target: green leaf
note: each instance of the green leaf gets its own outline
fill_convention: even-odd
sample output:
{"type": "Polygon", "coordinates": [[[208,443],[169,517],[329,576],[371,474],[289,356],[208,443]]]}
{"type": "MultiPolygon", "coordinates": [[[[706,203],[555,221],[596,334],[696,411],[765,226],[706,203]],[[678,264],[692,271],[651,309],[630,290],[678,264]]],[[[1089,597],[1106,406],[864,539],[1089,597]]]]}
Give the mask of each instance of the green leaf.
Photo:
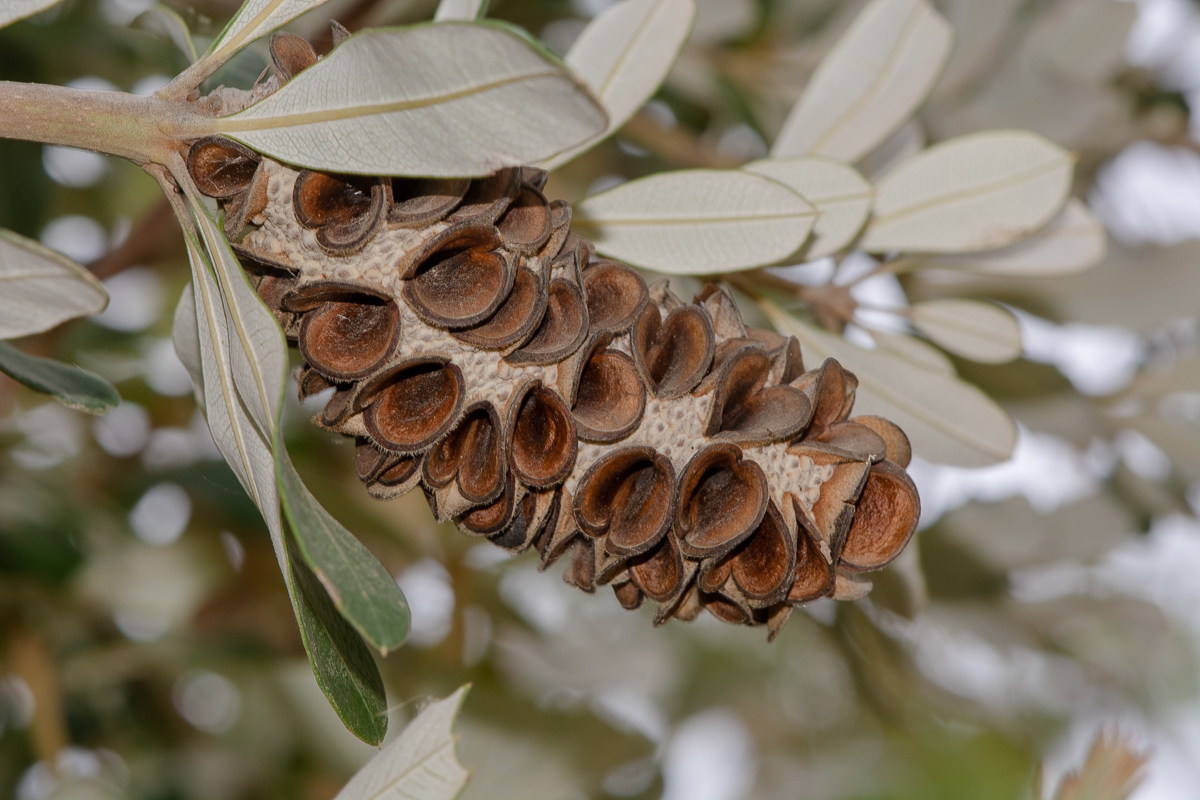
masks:
{"type": "Polygon", "coordinates": [[[92,414],[103,415],[120,403],[120,397],[113,385],[103,378],[80,368],[57,361],[24,353],[5,342],[0,342],[0,371],[22,384],[35,391],[51,395],[59,402],[70,408],[92,414]]]}
{"type": "Polygon", "coordinates": [[[39,243],[8,230],[0,229],[0,339],[11,339],[46,331],[70,319],[99,313],[107,306],[108,296],[100,282],[84,267],[39,243]]]}
{"type": "Polygon", "coordinates": [[[979,301],[954,298],[928,301],[911,306],[908,316],[916,329],[945,350],[968,359],[984,363],[1003,363],[1018,358],[1022,350],[1020,328],[1012,313],[996,305],[979,301]]]}
{"type": "Polygon", "coordinates": [[[460,763],[455,751],[457,738],[453,732],[453,724],[470,686],[463,686],[449,697],[429,704],[399,735],[357,773],[334,800],[452,800],[459,795],[470,776],[470,772],[460,763]]]}
{"type": "Polygon", "coordinates": [[[866,7],[820,65],[787,119],[771,151],[772,156],[823,155],[851,163],[863,157],[903,125],[927,97],[944,67],[953,42],[953,30],[926,0],[875,0],[866,7]]]}
{"type": "Polygon", "coordinates": [[[468,21],[481,19],[485,16],[489,5],[489,0],[441,0],[435,13],[434,22],[462,20],[468,21]]]}
{"type": "Polygon", "coordinates": [[[625,0],[615,4],[591,21],[572,46],[564,60],[574,74],[593,91],[608,115],[608,125],[602,133],[581,146],[556,156],[541,165],[552,170],[568,162],[621,128],[654,94],[665,79],[688,38],[696,15],[695,0],[625,0]]]}
{"type": "Polygon", "coordinates": [[[219,35],[213,41],[205,55],[205,60],[222,63],[245,46],[323,3],[327,0],[246,0],[219,35]]]}
{"type": "MultiPolygon", "coordinates": [[[[280,489],[276,482],[277,457],[286,459],[277,423],[282,401],[287,352],[282,335],[270,312],[254,292],[219,229],[195,195],[189,194],[195,223],[204,245],[189,235],[187,245],[192,267],[200,372],[198,385],[214,442],[261,511],[270,533],[317,681],[347,728],[364,740],[378,745],[386,729],[386,707],[381,678],[356,627],[376,630],[376,618],[351,625],[343,615],[352,610],[345,602],[339,610],[308,566],[298,546],[285,533],[280,512],[280,489]]],[[[304,513],[293,515],[298,537],[329,536],[327,526],[314,533],[308,530],[315,503],[304,489],[297,502],[293,486],[288,501],[307,504],[304,513]]],[[[187,331],[191,319],[178,309],[175,327],[177,352],[195,354],[187,331]]],[[[402,608],[404,630],[379,637],[385,641],[402,640],[407,631],[407,612],[402,608]]],[[[342,598],[350,593],[339,585],[342,598]]]]}
{"type": "Polygon", "coordinates": [[[1068,152],[1040,136],[1025,131],[991,131],[949,139],[901,163],[878,183],[874,214],[861,241],[861,247],[871,252],[978,252],[1007,246],[1041,229],[1057,215],[1066,203],[1072,180],[1074,158],[1068,152]]]}
{"type": "Polygon", "coordinates": [[[645,268],[671,274],[705,274],[758,267],[784,260],[804,245],[818,213],[805,199],[778,182],[737,170],[686,170],[654,175],[620,185],[608,191],[582,200],[575,208],[575,226],[593,240],[599,253],[645,268]]]}
{"type": "Polygon", "coordinates": [[[918,263],[918,267],[960,269],[988,275],[1023,277],[1042,277],[1071,275],[1086,271],[1103,261],[1107,252],[1107,232],[1082,201],[1072,198],[1055,219],[1035,234],[1006,248],[974,254],[958,254],[933,257],[918,263]]]}
{"type": "Polygon", "coordinates": [[[305,564],[289,536],[286,558],[289,578],[287,582],[305,648],[318,684],[347,728],[365,742],[377,746],[381,744],[387,732],[387,712],[386,693],[382,678],[369,650],[358,633],[337,610],[319,580],[305,564]]]}
{"type": "Polygon", "coordinates": [[[839,161],[820,157],[797,157],[764,159],[746,164],[742,169],[782,183],[812,204],[820,215],[815,222],[811,238],[803,253],[804,260],[820,258],[837,252],[851,243],[861,230],[869,215],[873,203],[874,189],[867,180],[852,167],[839,161]]]}
{"type": "Polygon", "coordinates": [[[196,62],[198,57],[187,23],[178,12],[162,4],[156,4],[136,18],[132,24],[134,28],[140,29],[174,44],[187,60],[189,64],[196,62]]]}
{"type": "Polygon", "coordinates": [[[270,96],[236,114],[214,121],[214,129],[274,158],[308,168],[361,174],[466,177],[488,175],[499,168],[539,162],[602,133],[608,120],[586,88],[573,79],[554,57],[536,47],[510,26],[491,22],[427,24],[406,28],[372,30],[356,34],[270,96]]]}
{"type": "Polygon", "coordinates": [[[29,17],[56,5],[63,0],[1,0],[0,5],[0,27],[3,27],[15,21],[29,17]]]}
{"type": "Polygon", "coordinates": [[[304,560],[312,569],[338,610],[368,642],[385,656],[403,643],[409,632],[410,621],[408,605],[396,582],[374,555],[319,504],[301,480],[281,441],[277,447],[276,468],[284,511],[304,560]]]}
{"type": "Polygon", "coordinates": [[[761,307],[781,333],[795,335],[800,340],[806,363],[817,364],[829,357],[835,358],[859,379],[855,410],[858,414],[883,416],[900,426],[908,436],[916,454],[927,460],[959,466],[985,466],[1007,459],[1016,443],[1016,427],[1007,413],[978,388],[944,373],[923,369],[911,361],[881,350],[865,350],[850,343],[841,337],[815,328],[795,318],[772,303],[763,301],[761,307]]]}

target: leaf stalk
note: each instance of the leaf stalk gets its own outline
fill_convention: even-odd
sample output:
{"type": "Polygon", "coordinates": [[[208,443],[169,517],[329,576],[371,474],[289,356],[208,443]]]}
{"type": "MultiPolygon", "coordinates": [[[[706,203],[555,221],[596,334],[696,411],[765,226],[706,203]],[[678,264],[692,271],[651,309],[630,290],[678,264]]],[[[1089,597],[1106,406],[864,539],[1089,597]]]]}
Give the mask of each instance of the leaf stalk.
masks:
{"type": "Polygon", "coordinates": [[[205,135],[214,129],[215,118],[198,113],[189,105],[120,92],[97,92],[57,86],[0,81],[0,138],[16,139],[77,148],[125,158],[141,165],[166,162],[170,155],[177,152],[181,142],[205,135]]]}

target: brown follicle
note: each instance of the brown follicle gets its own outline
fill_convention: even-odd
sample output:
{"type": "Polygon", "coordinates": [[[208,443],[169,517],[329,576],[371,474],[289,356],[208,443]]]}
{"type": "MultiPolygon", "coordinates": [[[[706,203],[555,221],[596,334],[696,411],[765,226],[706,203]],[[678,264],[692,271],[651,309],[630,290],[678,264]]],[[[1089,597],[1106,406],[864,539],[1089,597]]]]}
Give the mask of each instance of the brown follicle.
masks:
{"type": "Polygon", "coordinates": [[[701,558],[723,555],[754,532],[766,512],[769,496],[765,475],[757,463],[742,458],[741,448],[731,444],[714,444],[699,452],[689,461],[680,478],[678,511],[676,517],[681,549],[690,557],[701,558]]]}
{"type": "Polygon", "coordinates": [[[191,145],[187,160],[187,168],[198,189],[207,196],[222,200],[232,198],[248,190],[261,161],[260,156],[243,145],[221,136],[209,136],[198,140],[191,145]]]}
{"type": "Polygon", "coordinates": [[[571,355],[581,346],[588,333],[588,318],[581,291],[578,285],[566,279],[556,278],[550,282],[547,291],[547,304],[542,318],[535,333],[529,341],[505,358],[509,363],[535,365],[550,364],[559,362],[571,355]]]}
{"type": "Polygon", "coordinates": [[[771,502],[757,529],[730,557],[731,577],[752,606],[765,607],[776,604],[784,598],[794,582],[797,553],[795,538],[789,530],[778,508],[771,502]]]}
{"type": "Polygon", "coordinates": [[[318,244],[328,253],[339,256],[350,255],[362,249],[370,240],[381,226],[386,214],[387,190],[384,180],[345,175],[337,176],[303,169],[295,180],[292,199],[297,219],[304,227],[315,230],[318,244]]]}
{"type": "Polygon", "coordinates": [[[647,287],[642,277],[625,265],[610,261],[600,261],[582,270],[582,277],[591,329],[594,333],[614,333],[622,331],[632,326],[648,302],[649,296],[647,287]]]}
{"type": "Polygon", "coordinates": [[[400,313],[394,300],[385,302],[368,295],[351,296],[344,299],[332,299],[312,309],[303,317],[298,336],[298,344],[308,363],[333,381],[344,382],[369,376],[382,366],[397,348],[400,338],[400,313]]]}
{"type": "Polygon", "coordinates": [[[915,531],[920,517],[919,497],[914,484],[902,468],[889,461],[883,461],[871,467],[860,496],[841,553],[841,565],[843,569],[854,572],[873,571],[886,566],[900,553],[915,531]]]}
{"type": "Polygon", "coordinates": [[[316,52],[308,41],[297,35],[282,31],[277,31],[271,37],[269,45],[269,51],[273,66],[282,81],[286,82],[305,69],[318,62],[316,52]]]}
{"type": "Polygon", "coordinates": [[[645,410],[646,396],[631,357],[616,349],[599,349],[584,361],[578,379],[572,411],[579,437],[587,441],[602,442],[616,441],[625,437],[637,427],[645,410]]]}
{"type": "Polygon", "coordinates": [[[807,425],[812,415],[812,406],[803,392],[786,385],[766,386],[771,361],[765,350],[759,345],[742,346],[736,341],[731,341],[733,352],[721,363],[716,376],[713,404],[706,429],[707,435],[732,441],[780,441],[792,437],[807,425]]]}
{"type": "Polygon", "coordinates": [[[894,423],[881,417],[869,415],[855,416],[852,421],[870,429],[885,442],[885,458],[902,468],[907,468],[912,459],[912,449],[908,438],[901,428],[894,423]]]}
{"type": "Polygon", "coordinates": [[[537,252],[550,238],[552,227],[552,217],[550,205],[540,190],[526,183],[520,190],[496,224],[497,229],[506,247],[520,254],[531,254],[537,252]]]}
{"type": "Polygon", "coordinates": [[[516,278],[508,257],[499,251],[485,251],[481,249],[441,250],[420,265],[415,275],[405,283],[402,295],[411,308],[429,324],[456,329],[477,325],[491,317],[505,300],[516,278]]]}
{"type": "Polygon", "coordinates": [[[575,517],[584,533],[593,537],[604,537],[605,547],[617,555],[635,555],[647,551],[659,541],[671,525],[675,493],[675,476],[669,460],[649,448],[631,447],[610,454],[593,465],[580,481],[574,500],[575,517]]]}
{"type": "Polygon", "coordinates": [[[402,363],[373,378],[363,393],[369,402],[364,413],[364,422],[372,437],[386,449],[403,454],[411,454],[424,451],[451,429],[461,413],[465,395],[462,372],[455,364],[428,359],[419,359],[402,363]]]}
{"type": "Polygon", "coordinates": [[[548,301],[548,296],[540,278],[530,269],[523,266],[517,269],[511,290],[496,312],[486,321],[473,328],[452,332],[452,336],[465,344],[488,350],[505,350],[522,344],[532,337],[544,317],[548,301]]]}
{"type": "Polygon", "coordinates": [[[507,437],[511,468],[527,485],[539,488],[553,486],[566,478],[574,464],[578,448],[577,439],[569,409],[558,394],[538,383],[530,383],[520,392],[512,406],[507,437]]]}
{"type": "Polygon", "coordinates": [[[462,202],[471,183],[469,179],[447,179],[391,178],[390,195],[387,213],[387,223],[390,227],[413,228],[423,227],[436,223],[452,212],[462,202]]]}
{"type": "Polygon", "coordinates": [[[505,168],[490,176],[474,180],[470,184],[461,203],[448,219],[452,222],[467,221],[478,224],[493,225],[521,190],[521,168],[505,168]]]}
{"type": "Polygon", "coordinates": [[[486,504],[495,500],[504,489],[506,466],[502,443],[502,433],[499,416],[491,404],[482,404],[467,411],[462,420],[453,431],[434,446],[425,457],[423,480],[435,488],[445,487],[453,481],[464,500],[472,504],[486,504]]]}
{"type": "Polygon", "coordinates": [[[715,353],[715,339],[711,322],[702,306],[691,305],[678,307],[668,313],[664,321],[657,305],[647,304],[632,332],[631,351],[640,373],[654,393],[665,400],[682,396],[697,386],[709,369],[715,353]]]}

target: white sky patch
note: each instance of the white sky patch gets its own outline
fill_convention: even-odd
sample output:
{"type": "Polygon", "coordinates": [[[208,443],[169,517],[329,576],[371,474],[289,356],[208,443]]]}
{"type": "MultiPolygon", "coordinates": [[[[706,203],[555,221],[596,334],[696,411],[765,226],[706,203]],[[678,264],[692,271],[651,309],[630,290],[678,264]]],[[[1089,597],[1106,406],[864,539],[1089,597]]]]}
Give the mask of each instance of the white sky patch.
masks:
{"type": "Polygon", "coordinates": [[[951,692],[975,701],[998,712],[1011,713],[1020,710],[1048,710],[1060,713],[1068,712],[1085,699],[1089,691],[1088,682],[1081,667],[1071,659],[1023,646],[999,646],[969,630],[939,621],[929,613],[910,620],[874,608],[873,618],[881,628],[908,645],[921,672],[930,680],[951,692]]]}
{"type": "Polygon", "coordinates": [[[1080,393],[1092,396],[1105,396],[1123,389],[1133,378],[1145,358],[1146,345],[1137,334],[1119,326],[1100,326],[1075,323],[1061,325],[1010,307],[1020,324],[1023,353],[1028,360],[1054,365],[1080,393]]]}
{"type": "Polygon", "coordinates": [[[450,632],[455,604],[455,596],[449,573],[442,564],[428,557],[415,563],[402,572],[396,579],[408,602],[411,614],[411,630],[408,643],[420,647],[432,647],[442,642],[450,632]]]}
{"type": "Polygon", "coordinates": [[[107,248],[107,236],[104,229],[96,220],[80,215],[66,215],[51,221],[42,231],[40,239],[43,244],[81,263],[85,264],[98,258],[104,254],[107,248]]]}
{"type": "Polygon", "coordinates": [[[93,424],[93,435],[99,445],[109,454],[118,457],[126,457],[134,455],[142,451],[149,439],[151,427],[150,416],[144,407],[126,400],[106,415],[96,418],[93,424]]]}
{"type": "Polygon", "coordinates": [[[40,470],[52,468],[77,455],[80,451],[85,431],[80,414],[64,407],[55,402],[49,402],[17,414],[7,420],[0,420],[0,431],[13,428],[24,437],[24,441],[9,451],[12,458],[22,467],[32,470],[40,470]]]}
{"type": "Polygon", "coordinates": [[[176,542],[187,528],[192,512],[192,503],[185,489],[176,483],[164,482],[152,486],[135,504],[129,515],[129,524],[133,531],[142,541],[155,546],[165,546],[176,542]]]}
{"type": "Polygon", "coordinates": [[[101,154],[74,148],[47,145],[43,147],[42,153],[43,167],[53,181],[70,188],[88,188],[100,182],[107,172],[107,161],[101,154]]]}
{"type": "Polygon", "coordinates": [[[104,284],[110,298],[107,308],[100,314],[91,318],[97,323],[112,329],[125,332],[136,332],[144,330],[158,320],[165,301],[165,288],[161,277],[154,271],[145,267],[133,267],[105,280],[104,284]]]}
{"type": "Polygon", "coordinates": [[[144,341],[144,377],[149,387],[162,396],[179,397],[191,394],[193,390],[191,379],[187,369],[179,359],[172,340],[168,337],[158,337],[144,341]]]}
{"type": "MultiPolygon", "coordinates": [[[[1105,598],[1125,595],[1155,604],[1193,634],[1193,647],[1200,653],[1200,584],[1194,579],[1200,568],[1200,520],[1183,515],[1171,515],[1155,519],[1148,534],[1111,550],[1094,566],[1070,563],[1018,570],[1011,574],[1012,594],[1019,602],[1043,602],[1070,596],[1105,598]]],[[[1175,706],[1147,721],[1137,709],[1097,708],[1075,714],[1071,729],[1048,754],[1047,778],[1056,781],[1067,769],[1078,765],[1096,732],[1107,727],[1133,734],[1134,743],[1144,743],[1151,755],[1145,780],[1130,800],[1172,800],[1192,796],[1200,781],[1200,701],[1175,706]]]]}
{"type": "Polygon", "coordinates": [[[554,634],[562,631],[568,622],[575,590],[563,583],[558,571],[539,571],[534,564],[519,564],[506,571],[500,580],[498,588],[501,597],[507,605],[523,617],[526,621],[545,634],[554,634]]]}
{"type": "Polygon", "coordinates": [[[240,716],[242,701],[240,692],[232,682],[220,674],[205,670],[197,670],[181,676],[173,687],[172,696],[176,709],[184,719],[197,729],[210,734],[222,734],[232,729],[240,716]]]}
{"type": "Polygon", "coordinates": [[[1038,512],[1048,513],[1096,493],[1113,466],[1110,458],[1101,445],[1085,451],[1063,438],[1052,434],[1033,432],[1020,426],[1012,459],[994,466],[979,468],[964,468],[934,464],[915,457],[908,470],[919,491],[922,506],[921,527],[932,525],[945,513],[971,501],[996,502],[1023,495],[1038,512]]]}
{"type": "Polygon", "coordinates": [[[1200,236],[1200,155],[1185,148],[1175,148],[1140,140],[1129,145],[1113,160],[1101,168],[1089,196],[1089,204],[1112,234],[1129,246],[1153,245],[1171,246],[1200,236]]]}
{"type": "Polygon", "coordinates": [[[729,710],[716,708],[707,710],[686,719],[677,727],[665,749],[662,769],[664,781],[662,800],[740,800],[748,794],[753,784],[757,762],[755,745],[746,726],[736,714],[729,710]]]}

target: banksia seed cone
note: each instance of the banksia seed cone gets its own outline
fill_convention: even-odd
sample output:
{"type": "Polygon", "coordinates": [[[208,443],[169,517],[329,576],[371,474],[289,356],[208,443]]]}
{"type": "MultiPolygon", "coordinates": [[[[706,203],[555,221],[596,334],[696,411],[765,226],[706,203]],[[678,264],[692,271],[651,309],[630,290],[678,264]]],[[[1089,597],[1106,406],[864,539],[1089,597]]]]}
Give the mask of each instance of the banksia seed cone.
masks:
{"type": "MultiPolygon", "coordinates": [[[[911,453],[902,430],[880,417],[850,417],[858,380],[832,359],[805,372],[797,340],[745,326],[730,294],[712,284],[688,304],[661,283],[650,286],[625,264],[596,258],[591,244],[570,232],[571,208],[544,196],[545,171],[513,167],[477,180],[376,178],[325,174],[283,166],[222,138],[194,142],[187,163],[199,189],[223,202],[231,240],[248,224],[258,225],[235,247],[253,283],[307,363],[298,372],[301,396],[335,390],[314,424],[356,439],[356,472],[372,495],[387,500],[421,485],[435,515],[517,554],[534,547],[546,566],[570,551],[566,580],[589,592],[607,583],[625,608],[656,603],[656,621],[694,618],[703,608],[726,622],[781,627],[794,606],[822,597],[857,599],[872,587],[860,574],[882,568],[902,550],[916,526],[920,502],[905,469],[911,453]]],[[[285,79],[313,61],[290,40],[271,46],[277,70],[285,79]]]]}

